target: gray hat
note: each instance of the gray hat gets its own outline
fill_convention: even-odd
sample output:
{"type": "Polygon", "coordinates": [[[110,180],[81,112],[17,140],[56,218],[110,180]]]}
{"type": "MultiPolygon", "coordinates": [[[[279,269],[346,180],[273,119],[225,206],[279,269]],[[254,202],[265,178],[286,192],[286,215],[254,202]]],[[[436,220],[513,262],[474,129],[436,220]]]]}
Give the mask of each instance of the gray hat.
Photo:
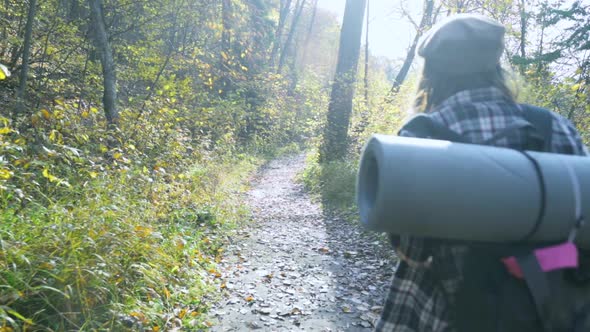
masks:
{"type": "Polygon", "coordinates": [[[437,72],[454,75],[461,75],[488,71],[496,68],[504,49],[504,38],[505,28],[499,23],[485,16],[469,14],[457,14],[436,25],[423,36],[418,45],[417,54],[423,57],[430,67],[437,72]]]}

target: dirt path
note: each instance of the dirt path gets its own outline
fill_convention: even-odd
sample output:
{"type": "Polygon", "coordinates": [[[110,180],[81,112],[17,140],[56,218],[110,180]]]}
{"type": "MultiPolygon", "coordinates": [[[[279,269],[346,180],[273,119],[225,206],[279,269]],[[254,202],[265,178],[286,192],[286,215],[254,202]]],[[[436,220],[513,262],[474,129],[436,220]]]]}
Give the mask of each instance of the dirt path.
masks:
{"type": "Polygon", "coordinates": [[[390,247],[372,234],[365,233],[358,225],[324,216],[319,205],[311,201],[309,197],[295,181],[295,176],[304,168],[304,159],[300,156],[276,160],[263,169],[248,195],[248,202],[253,211],[253,220],[248,227],[235,233],[222,265],[223,277],[227,294],[223,301],[212,309],[213,331],[239,331],[257,329],[268,331],[369,331],[374,321],[379,315],[393,270],[393,264],[390,247]]]}

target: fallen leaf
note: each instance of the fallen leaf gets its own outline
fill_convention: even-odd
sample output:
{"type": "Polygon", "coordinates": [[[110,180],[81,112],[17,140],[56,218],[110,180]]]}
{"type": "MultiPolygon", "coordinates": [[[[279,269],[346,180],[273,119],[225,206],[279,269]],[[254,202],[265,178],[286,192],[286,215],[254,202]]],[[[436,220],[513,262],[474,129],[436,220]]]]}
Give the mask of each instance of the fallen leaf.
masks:
{"type": "Polygon", "coordinates": [[[11,74],[7,67],[5,65],[1,64],[0,65],[0,80],[6,79],[6,78],[11,76],[11,74]]]}

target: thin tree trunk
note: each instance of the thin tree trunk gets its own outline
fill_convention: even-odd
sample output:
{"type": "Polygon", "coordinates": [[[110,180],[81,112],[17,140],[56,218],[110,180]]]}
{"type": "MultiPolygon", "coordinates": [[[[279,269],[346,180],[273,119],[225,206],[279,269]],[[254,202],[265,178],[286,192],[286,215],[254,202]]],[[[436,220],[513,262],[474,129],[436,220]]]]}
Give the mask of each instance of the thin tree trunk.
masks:
{"type": "Polygon", "coordinates": [[[341,30],[337,67],[331,94],[327,118],[327,122],[325,126],[322,145],[320,152],[320,158],[321,162],[328,162],[337,160],[341,160],[346,156],[348,145],[348,130],[350,122],[350,116],[352,112],[352,103],[356,79],[358,62],[360,53],[361,40],[366,0],[347,0],[346,3],[343,22],[341,30]]]}
{"type": "Polygon", "coordinates": [[[288,36],[282,49],[279,61],[277,72],[281,73],[285,63],[289,50],[291,44],[293,40],[303,8],[305,4],[306,0],[298,0],[297,5],[296,3],[295,11],[288,36]]]}
{"type": "Polygon", "coordinates": [[[368,109],[369,105],[369,80],[368,76],[369,70],[369,24],[370,4],[370,0],[367,0],[366,16],[365,35],[365,52],[364,75],[364,95],[365,105],[368,109]]]}
{"type": "MultiPolygon", "coordinates": [[[[524,0],[520,0],[519,4],[520,20],[520,28],[521,32],[520,39],[520,56],[523,62],[526,57],[526,43],[527,23],[527,19],[526,15],[525,2],[524,0]]],[[[519,66],[520,74],[524,75],[526,64],[525,66],[524,62],[519,66]]]]}
{"type": "Polygon", "coordinates": [[[24,110],[26,94],[26,90],[29,67],[30,47],[31,49],[32,30],[33,22],[35,18],[36,4],[36,0],[30,0],[25,30],[24,43],[22,57],[22,64],[21,68],[20,77],[19,87],[17,91],[18,111],[21,112],[24,110]]]}
{"type": "MultiPolygon", "coordinates": [[[[541,28],[539,41],[538,52],[538,56],[541,56],[543,53],[544,40],[546,23],[545,24],[546,15],[545,10],[544,8],[542,13],[541,20],[541,28]]],[[[537,66],[537,74],[540,74],[544,68],[544,65],[543,61],[538,61],[537,66]]]]}
{"type": "MultiPolygon", "coordinates": [[[[303,43],[303,53],[299,59],[302,63],[302,65],[305,64],[306,53],[310,40],[315,20],[317,9],[318,0],[315,0],[313,6],[312,13],[307,33],[305,39],[303,43]]],[[[289,91],[292,96],[298,83],[299,73],[297,69],[298,65],[298,59],[297,52],[294,52],[293,56],[293,60],[290,67],[290,76],[291,81],[289,91]]],[[[299,45],[300,41],[295,39],[295,45],[294,49],[297,50],[301,49],[299,45]]]]}
{"type": "Polygon", "coordinates": [[[424,5],[424,10],[420,24],[416,33],[415,37],[407,54],[404,62],[394,81],[392,88],[392,92],[397,92],[402,84],[405,80],[413,62],[415,55],[416,50],[419,40],[424,32],[432,25],[432,18],[434,6],[434,0],[425,0],[424,5]]]}
{"type": "Polygon", "coordinates": [[[222,0],[222,50],[229,56],[229,52],[231,45],[231,12],[232,8],[231,4],[231,0],[222,0]]]}
{"type": "MultiPolygon", "coordinates": [[[[2,31],[2,33],[0,37],[1,38],[0,40],[6,41],[8,36],[8,26],[4,24],[2,31]]],[[[5,45],[0,46],[0,58],[4,57],[8,49],[8,44],[3,44],[5,45]]],[[[6,13],[9,13],[8,9],[11,7],[8,0],[4,0],[4,9],[6,13]]],[[[12,15],[8,16],[10,17],[6,17],[7,21],[12,21],[13,18],[11,17],[12,15]]]]}
{"type": "Polygon", "coordinates": [[[274,68],[276,61],[276,57],[281,46],[282,36],[283,30],[289,13],[292,0],[282,0],[281,2],[280,15],[278,24],[277,29],[275,35],[275,39],[273,44],[273,48],[271,54],[271,63],[274,68]]]}
{"type": "Polygon", "coordinates": [[[306,62],[307,54],[308,49],[312,34],[318,7],[318,0],[315,0],[314,2],[312,15],[310,21],[304,44],[304,46],[302,58],[304,63],[306,62]]]}
{"type": "Polygon", "coordinates": [[[222,0],[222,35],[221,48],[222,52],[221,65],[224,73],[220,81],[221,85],[218,89],[221,91],[220,95],[223,99],[226,97],[231,85],[229,74],[228,62],[230,58],[231,54],[231,40],[232,18],[232,5],[231,0],[222,0]]]}
{"type": "Polygon", "coordinates": [[[117,100],[116,79],[116,70],[111,48],[108,39],[108,34],[102,10],[102,0],[89,0],[89,4],[91,12],[92,27],[95,46],[99,54],[102,67],[103,79],[103,103],[106,120],[109,126],[116,126],[119,116],[116,104],[117,100]]]}
{"type": "MultiPolygon", "coordinates": [[[[9,67],[11,70],[15,70],[17,68],[17,64],[19,59],[20,58],[24,48],[17,43],[15,43],[9,53],[11,54],[11,58],[9,63],[9,67]]],[[[23,22],[25,22],[26,21],[22,19],[24,15],[19,15],[18,23],[17,34],[19,37],[23,32],[23,22]]],[[[23,12],[25,7],[23,4],[23,12]]]]}

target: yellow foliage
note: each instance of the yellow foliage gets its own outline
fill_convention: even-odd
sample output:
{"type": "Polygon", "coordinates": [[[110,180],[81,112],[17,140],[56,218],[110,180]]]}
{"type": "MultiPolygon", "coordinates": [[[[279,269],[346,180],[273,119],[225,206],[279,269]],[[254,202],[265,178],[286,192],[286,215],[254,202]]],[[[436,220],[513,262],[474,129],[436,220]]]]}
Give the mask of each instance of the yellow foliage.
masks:
{"type": "Polygon", "coordinates": [[[13,174],[11,171],[3,168],[0,168],[0,179],[5,180],[7,180],[11,178],[13,174]]]}
{"type": "Polygon", "coordinates": [[[59,178],[49,173],[49,172],[48,168],[46,168],[42,171],[42,175],[46,178],[51,182],[55,182],[59,181],[59,178]]]}
{"type": "Polygon", "coordinates": [[[45,109],[41,109],[40,111],[43,117],[47,120],[49,120],[51,117],[51,113],[47,110],[45,109]]]}
{"type": "Polygon", "coordinates": [[[151,227],[147,227],[139,225],[138,224],[135,228],[135,231],[138,236],[143,237],[147,237],[153,233],[153,229],[151,227]]]}
{"type": "MultiPolygon", "coordinates": [[[[3,80],[10,76],[11,74],[7,67],[4,65],[0,64],[0,80],[3,80]]],[[[1,329],[0,331],[1,332],[1,329]]]]}
{"type": "Polygon", "coordinates": [[[172,296],[171,295],[170,291],[166,288],[164,288],[164,294],[167,300],[168,299],[172,296]]]}

